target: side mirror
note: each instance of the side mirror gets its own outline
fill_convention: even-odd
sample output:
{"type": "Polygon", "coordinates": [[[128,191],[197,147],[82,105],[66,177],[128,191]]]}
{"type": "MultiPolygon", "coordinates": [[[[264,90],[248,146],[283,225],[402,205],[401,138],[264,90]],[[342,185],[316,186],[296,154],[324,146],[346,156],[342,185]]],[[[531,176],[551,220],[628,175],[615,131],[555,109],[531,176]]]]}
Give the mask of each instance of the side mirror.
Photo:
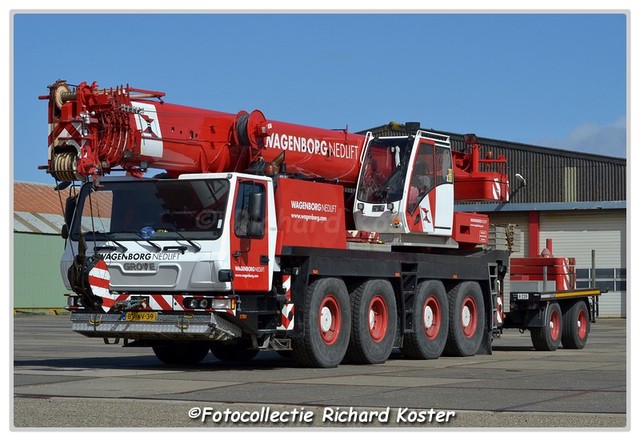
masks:
{"type": "Polygon", "coordinates": [[[64,218],[66,225],[70,225],[72,220],[75,209],[76,208],[77,196],[70,196],[66,199],[65,206],[64,218]]]}
{"type": "Polygon", "coordinates": [[[71,224],[76,207],[77,201],[77,195],[75,196],[71,196],[67,197],[65,204],[64,216],[64,220],[65,224],[62,230],[62,237],[66,240],[69,235],[69,229],[71,226],[71,224]]]}
{"type": "Polygon", "coordinates": [[[250,238],[260,238],[264,237],[265,230],[264,213],[265,209],[264,208],[264,192],[254,192],[249,195],[248,211],[249,217],[249,222],[247,228],[247,233],[250,238]]]}
{"type": "Polygon", "coordinates": [[[220,282],[229,282],[233,281],[234,277],[233,271],[229,269],[220,269],[218,273],[218,278],[220,282]]]}
{"type": "Polygon", "coordinates": [[[248,212],[250,220],[253,221],[262,222],[264,219],[264,192],[254,192],[249,195],[248,208],[248,212]]]}

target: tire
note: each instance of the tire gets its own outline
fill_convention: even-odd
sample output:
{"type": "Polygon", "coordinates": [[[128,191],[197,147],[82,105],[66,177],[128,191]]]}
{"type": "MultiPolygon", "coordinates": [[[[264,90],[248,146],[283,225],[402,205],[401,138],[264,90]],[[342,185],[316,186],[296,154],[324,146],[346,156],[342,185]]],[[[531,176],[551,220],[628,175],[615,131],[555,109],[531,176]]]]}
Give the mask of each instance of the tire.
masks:
{"type": "Polygon", "coordinates": [[[186,342],[182,343],[170,342],[165,342],[167,343],[151,346],[157,358],[162,362],[169,365],[190,366],[194,366],[200,363],[207,355],[209,351],[209,347],[207,343],[203,342],[186,342]]]}
{"type": "Polygon", "coordinates": [[[350,303],[352,324],[349,343],[345,359],[350,362],[362,364],[375,364],[384,363],[389,357],[393,349],[397,327],[397,308],[394,291],[389,281],[381,279],[374,279],[365,282],[350,294],[350,303]]]}
{"type": "Polygon", "coordinates": [[[247,362],[252,360],[255,358],[259,351],[255,349],[249,348],[245,345],[238,343],[230,343],[226,344],[222,343],[214,343],[210,345],[211,351],[215,358],[223,362],[247,362]]]}
{"type": "Polygon", "coordinates": [[[449,309],[449,328],[444,353],[448,355],[467,357],[475,355],[478,351],[481,345],[486,323],[484,301],[480,285],[476,282],[467,281],[457,285],[448,293],[449,309]]]}
{"type": "Polygon", "coordinates": [[[449,321],[449,305],[445,288],[441,281],[431,280],[420,283],[412,305],[413,314],[412,325],[413,332],[405,335],[401,352],[405,357],[413,359],[436,359],[443,353],[447,340],[449,321]]]}
{"type": "Polygon", "coordinates": [[[590,322],[588,306],[585,301],[579,300],[572,305],[562,316],[562,333],[561,342],[564,349],[582,349],[586,344],[590,330],[590,322]]]}
{"type": "Polygon", "coordinates": [[[562,314],[560,306],[556,301],[548,304],[545,313],[544,325],[541,327],[531,329],[531,339],[535,349],[541,351],[555,351],[559,346],[561,342],[562,330],[562,314]]]}
{"type": "Polygon", "coordinates": [[[314,281],[308,288],[304,299],[302,323],[304,327],[300,335],[292,339],[293,354],[296,361],[302,366],[318,368],[326,368],[338,366],[344,357],[348,346],[351,327],[351,317],[348,291],[342,280],[335,278],[324,278],[314,281]]]}

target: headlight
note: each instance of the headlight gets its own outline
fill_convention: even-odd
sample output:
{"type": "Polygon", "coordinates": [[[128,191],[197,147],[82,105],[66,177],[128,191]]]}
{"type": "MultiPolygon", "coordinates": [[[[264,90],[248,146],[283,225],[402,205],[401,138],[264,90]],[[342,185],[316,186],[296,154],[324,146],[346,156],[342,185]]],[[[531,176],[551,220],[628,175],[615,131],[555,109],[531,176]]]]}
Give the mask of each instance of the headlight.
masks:
{"type": "Polygon", "coordinates": [[[215,299],[211,299],[211,308],[216,309],[233,309],[233,300],[229,298],[213,298],[215,299]]]}

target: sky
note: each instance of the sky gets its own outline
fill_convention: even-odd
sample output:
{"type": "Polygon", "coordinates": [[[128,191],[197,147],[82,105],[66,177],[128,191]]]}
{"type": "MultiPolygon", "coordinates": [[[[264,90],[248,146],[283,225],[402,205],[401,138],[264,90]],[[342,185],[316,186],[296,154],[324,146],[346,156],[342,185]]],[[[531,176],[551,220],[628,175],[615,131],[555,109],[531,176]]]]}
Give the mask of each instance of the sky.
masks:
{"type": "Polygon", "coordinates": [[[420,12],[340,13],[226,13],[221,11],[190,13],[99,13],[36,12],[28,10],[11,13],[12,27],[13,180],[50,183],[53,179],[37,167],[47,162],[47,107],[37,96],[48,94],[47,86],[62,78],[73,84],[96,81],[102,88],[128,84],[137,88],[163,91],[167,102],[233,113],[259,108],[269,119],[326,128],[346,128],[355,132],[392,122],[419,121],[424,128],[537,145],[617,157],[627,157],[627,46],[628,18],[623,12],[557,13],[420,12]]]}

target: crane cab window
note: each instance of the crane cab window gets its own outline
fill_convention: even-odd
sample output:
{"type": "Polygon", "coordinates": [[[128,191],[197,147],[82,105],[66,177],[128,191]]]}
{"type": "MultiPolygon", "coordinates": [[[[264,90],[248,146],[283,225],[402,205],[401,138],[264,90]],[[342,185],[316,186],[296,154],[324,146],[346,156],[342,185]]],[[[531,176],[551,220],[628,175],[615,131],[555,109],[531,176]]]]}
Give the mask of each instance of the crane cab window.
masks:
{"type": "Polygon", "coordinates": [[[398,201],[402,199],[403,190],[405,182],[413,138],[400,137],[402,138],[373,138],[369,145],[363,162],[357,197],[359,201],[376,204],[380,204],[398,201]]]}
{"type": "Polygon", "coordinates": [[[435,145],[428,143],[421,143],[415,158],[413,170],[410,182],[407,207],[409,212],[412,213],[429,191],[435,187],[435,165],[434,167],[435,145]]]}
{"type": "Polygon", "coordinates": [[[436,182],[436,186],[439,185],[449,183],[453,183],[452,164],[451,150],[448,148],[440,147],[436,147],[436,158],[435,163],[436,167],[435,174],[436,182]]]}
{"type": "Polygon", "coordinates": [[[437,186],[453,182],[452,173],[452,162],[450,149],[424,142],[420,144],[419,149],[416,155],[409,188],[407,209],[412,214],[427,194],[437,186]]]}

